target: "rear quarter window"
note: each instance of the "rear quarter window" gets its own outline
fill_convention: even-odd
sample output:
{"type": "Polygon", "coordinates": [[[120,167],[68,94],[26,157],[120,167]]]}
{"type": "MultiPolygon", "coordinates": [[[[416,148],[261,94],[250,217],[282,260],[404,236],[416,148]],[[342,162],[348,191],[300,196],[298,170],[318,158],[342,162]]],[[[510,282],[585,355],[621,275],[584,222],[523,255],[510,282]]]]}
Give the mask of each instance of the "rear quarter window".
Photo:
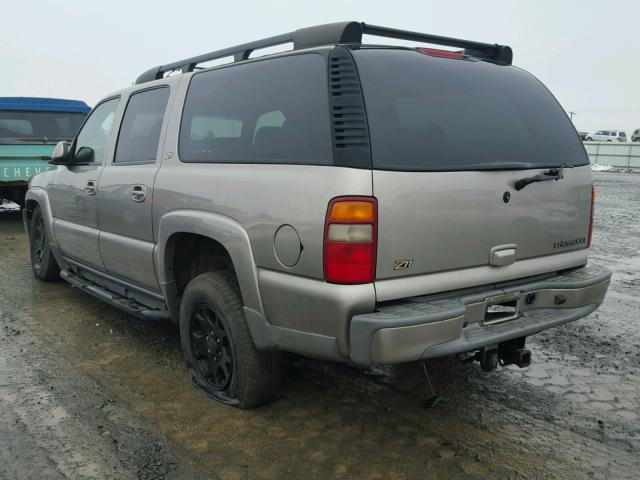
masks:
{"type": "Polygon", "coordinates": [[[179,155],[182,162],[307,164],[328,165],[333,163],[329,122],[327,61],[321,54],[301,54],[220,68],[196,74],[192,77],[183,109],[179,139],[179,155]]]}
{"type": "Polygon", "coordinates": [[[419,171],[476,170],[500,168],[531,168],[557,166],[562,162],[568,165],[586,165],[588,161],[580,140],[567,116],[555,99],[536,78],[517,68],[497,65],[482,61],[437,58],[410,50],[382,49],[362,49],[353,52],[361,79],[369,123],[374,169],[419,171]]]}

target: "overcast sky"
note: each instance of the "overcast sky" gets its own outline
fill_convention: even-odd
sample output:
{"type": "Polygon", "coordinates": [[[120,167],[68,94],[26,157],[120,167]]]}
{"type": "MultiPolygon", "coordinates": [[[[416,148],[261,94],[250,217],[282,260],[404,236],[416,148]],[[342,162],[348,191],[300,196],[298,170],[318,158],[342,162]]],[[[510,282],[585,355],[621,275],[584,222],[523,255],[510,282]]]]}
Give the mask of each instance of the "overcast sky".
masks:
{"type": "Polygon", "coordinates": [[[159,64],[312,25],[345,20],[357,20],[375,24],[494,43],[508,44],[514,49],[514,64],[532,72],[549,87],[567,111],[575,111],[574,123],[579,130],[622,129],[629,133],[640,125],[640,0],[598,1],[434,1],[312,1],[218,1],[182,0],[178,1],[66,0],[4,0],[0,20],[0,96],[41,96],[80,99],[92,105],[108,93],[131,84],[142,71],[159,64]]]}

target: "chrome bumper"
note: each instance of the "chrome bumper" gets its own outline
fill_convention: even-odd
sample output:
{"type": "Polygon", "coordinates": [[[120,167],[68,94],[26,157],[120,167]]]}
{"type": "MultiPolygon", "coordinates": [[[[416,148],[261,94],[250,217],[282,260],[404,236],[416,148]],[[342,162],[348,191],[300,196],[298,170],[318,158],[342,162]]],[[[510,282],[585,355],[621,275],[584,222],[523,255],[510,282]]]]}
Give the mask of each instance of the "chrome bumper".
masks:
{"type": "Polygon", "coordinates": [[[598,308],[603,300],[609,285],[611,273],[608,269],[593,264],[568,271],[444,294],[410,298],[381,305],[374,313],[358,315],[352,318],[350,329],[351,360],[357,364],[400,363],[471,351],[515,338],[532,335],[546,329],[583,318],[598,308]],[[487,305],[511,300],[517,313],[505,321],[490,321],[486,319],[487,305]]]}

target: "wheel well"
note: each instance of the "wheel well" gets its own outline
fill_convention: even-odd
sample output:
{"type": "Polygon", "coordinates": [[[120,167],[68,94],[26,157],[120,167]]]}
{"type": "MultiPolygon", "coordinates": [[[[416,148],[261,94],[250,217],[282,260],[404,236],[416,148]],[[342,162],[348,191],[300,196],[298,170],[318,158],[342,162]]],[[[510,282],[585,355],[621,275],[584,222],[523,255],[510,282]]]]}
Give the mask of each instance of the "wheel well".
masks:
{"type": "Polygon", "coordinates": [[[167,263],[167,267],[171,269],[169,273],[175,280],[177,296],[181,297],[186,287],[191,280],[202,273],[224,270],[235,272],[231,258],[224,246],[215,240],[205,236],[188,233],[179,233],[171,236],[169,240],[171,257],[167,263]]]}

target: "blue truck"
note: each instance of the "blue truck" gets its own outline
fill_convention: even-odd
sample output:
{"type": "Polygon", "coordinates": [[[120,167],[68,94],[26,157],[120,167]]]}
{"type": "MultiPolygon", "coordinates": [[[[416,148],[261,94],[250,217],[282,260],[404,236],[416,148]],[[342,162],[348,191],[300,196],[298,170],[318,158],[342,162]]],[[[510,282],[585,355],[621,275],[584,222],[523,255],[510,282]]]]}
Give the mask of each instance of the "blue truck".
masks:
{"type": "Polygon", "coordinates": [[[49,98],[24,97],[0,97],[0,205],[3,199],[12,201],[23,207],[29,179],[33,175],[54,167],[48,164],[53,149],[60,140],[72,140],[90,110],[89,106],[84,101],[49,98]]]}

